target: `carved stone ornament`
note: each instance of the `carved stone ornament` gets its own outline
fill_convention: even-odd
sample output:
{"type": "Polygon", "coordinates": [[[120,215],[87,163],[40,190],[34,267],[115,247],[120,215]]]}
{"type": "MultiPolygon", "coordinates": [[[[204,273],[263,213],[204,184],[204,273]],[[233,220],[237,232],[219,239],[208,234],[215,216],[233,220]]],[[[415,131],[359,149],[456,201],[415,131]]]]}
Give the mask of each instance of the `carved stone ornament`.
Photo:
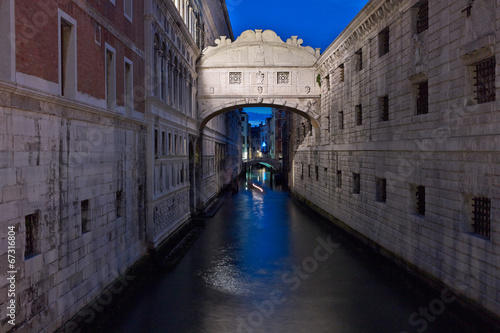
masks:
{"type": "Polygon", "coordinates": [[[263,93],[263,87],[261,86],[260,85],[257,89],[258,93],[261,94],[263,93]]]}
{"type": "Polygon", "coordinates": [[[215,88],[214,87],[210,87],[209,92],[210,94],[214,94],[215,90],[215,88]]]}
{"type": "Polygon", "coordinates": [[[257,84],[262,85],[264,84],[265,78],[265,73],[264,73],[260,71],[257,74],[257,84]]]}
{"type": "Polygon", "coordinates": [[[306,94],[309,94],[311,91],[311,87],[310,86],[306,86],[305,89],[306,94]]]}

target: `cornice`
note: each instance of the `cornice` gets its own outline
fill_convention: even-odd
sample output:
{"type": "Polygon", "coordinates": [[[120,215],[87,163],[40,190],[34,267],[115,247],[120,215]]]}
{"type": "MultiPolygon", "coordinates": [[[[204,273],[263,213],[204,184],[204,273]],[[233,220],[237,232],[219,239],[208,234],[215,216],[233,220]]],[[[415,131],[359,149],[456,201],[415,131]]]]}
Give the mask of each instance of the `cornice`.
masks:
{"type": "Polygon", "coordinates": [[[352,48],[356,46],[356,43],[364,39],[371,34],[373,30],[377,27],[379,23],[398,10],[404,2],[403,0],[371,0],[364,7],[344,30],[325,51],[319,59],[317,63],[325,72],[334,65],[336,61],[348,52],[353,51],[352,48]]]}
{"type": "Polygon", "coordinates": [[[29,109],[29,111],[48,114],[56,116],[64,117],[70,119],[81,119],[75,114],[82,114],[82,112],[90,113],[95,115],[123,121],[143,126],[147,125],[145,121],[131,116],[106,109],[97,107],[74,100],[67,99],[61,96],[50,94],[21,86],[17,84],[0,80],[0,92],[5,92],[10,94],[29,98],[46,103],[50,103],[67,108],[58,112],[56,108],[50,108],[51,113],[45,112],[39,108],[37,110],[29,109]]]}

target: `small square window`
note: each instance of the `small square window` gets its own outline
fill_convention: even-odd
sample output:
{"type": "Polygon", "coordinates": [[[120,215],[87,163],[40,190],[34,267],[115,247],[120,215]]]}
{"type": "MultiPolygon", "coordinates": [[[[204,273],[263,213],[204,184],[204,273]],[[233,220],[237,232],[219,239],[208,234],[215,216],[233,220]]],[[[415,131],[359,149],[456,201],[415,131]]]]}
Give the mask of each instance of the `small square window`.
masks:
{"type": "Polygon", "coordinates": [[[290,82],[290,72],[277,72],[277,84],[281,85],[282,84],[289,84],[290,82]]]}
{"type": "Polygon", "coordinates": [[[387,183],[386,179],[380,178],[376,178],[376,200],[379,202],[386,202],[386,187],[387,183]]]}
{"type": "Polygon", "coordinates": [[[379,55],[380,57],[388,53],[389,51],[389,28],[386,28],[380,32],[378,36],[379,46],[379,55]]]}
{"type": "Polygon", "coordinates": [[[360,174],[356,173],[353,173],[353,193],[356,194],[360,194],[360,174]]]}
{"type": "Polygon", "coordinates": [[[417,115],[427,114],[429,105],[428,104],[428,81],[425,81],[417,85],[417,115]]]}
{"type": "Polygon", "coordinates": [[[232,85],[241,85],[242,83],[242,72],[230,72],[229,75],[229,84],[232,85]]]}
{"type": "Polygon", "coordinates": [[[473,212],[472,225],[475,233],[488,239],[490,239],[491,225],[491,199],[484,197],[475,197],[472,204],[473,212]]]}

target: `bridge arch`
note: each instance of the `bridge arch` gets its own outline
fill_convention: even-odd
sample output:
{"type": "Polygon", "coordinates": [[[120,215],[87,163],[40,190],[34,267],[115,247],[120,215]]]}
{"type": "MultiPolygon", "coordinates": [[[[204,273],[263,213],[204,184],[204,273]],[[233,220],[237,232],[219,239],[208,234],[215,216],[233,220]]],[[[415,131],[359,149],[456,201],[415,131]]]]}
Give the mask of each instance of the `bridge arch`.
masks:
{"type": "Polygon", "coordinates": [[[320,55],[319,49],[314,49],[302,46],[303,41],[293,36],[285,42],[274,32],[270,30],[247,30],[233,42],[223,36],[216,41],[217,46],[205,48],[198,63],[198,100],[200,127],[202,130],[209,120],[222,113],[239,108],[250,107],[273,107],[297,113],[308,119],[315,131],[320,128],[321,106],[320,86],[316,79],[319,72],[317,61],[320,55]]]}
{"type": "Polygon", "coordinates": [[[271,167],[277,170],[281,170],[282,168],[282,163],[281,161],[269,158],[253,158],[244,161],[244,169],[259,164],[271,167]]]}

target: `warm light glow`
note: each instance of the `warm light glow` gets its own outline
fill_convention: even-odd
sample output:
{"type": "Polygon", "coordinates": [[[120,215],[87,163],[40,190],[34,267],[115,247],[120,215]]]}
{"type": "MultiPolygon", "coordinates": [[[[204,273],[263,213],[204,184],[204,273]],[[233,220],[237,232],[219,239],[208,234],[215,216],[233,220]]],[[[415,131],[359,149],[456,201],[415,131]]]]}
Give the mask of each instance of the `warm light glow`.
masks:
{"type": "Polygon", "coordinates": [[[264,192],[264,190],[260,187],[254,184],[252,184],[252,186],[258,189],[262,192],[264,192]]]}

